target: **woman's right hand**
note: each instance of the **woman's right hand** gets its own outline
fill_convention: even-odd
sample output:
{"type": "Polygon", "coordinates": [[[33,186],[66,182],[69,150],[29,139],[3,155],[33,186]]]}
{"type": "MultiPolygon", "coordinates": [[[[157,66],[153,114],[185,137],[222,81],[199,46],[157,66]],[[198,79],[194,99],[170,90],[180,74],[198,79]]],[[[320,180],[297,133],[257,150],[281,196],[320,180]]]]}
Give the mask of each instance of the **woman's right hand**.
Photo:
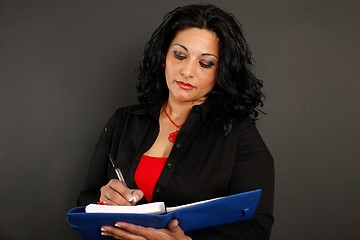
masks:
{"type": "Polygon", "coordinates": [[[99,201],[102,202],[107,205],[121,205],[125,206],[129,205],[135,205],[139,200],[143,198],[144,195],[142,191],[138,189],[130,189],[126,186],[119,180],[117,179],[111,179],[105,186],[101,187],[100,191],[101,193],[99,201]]]}

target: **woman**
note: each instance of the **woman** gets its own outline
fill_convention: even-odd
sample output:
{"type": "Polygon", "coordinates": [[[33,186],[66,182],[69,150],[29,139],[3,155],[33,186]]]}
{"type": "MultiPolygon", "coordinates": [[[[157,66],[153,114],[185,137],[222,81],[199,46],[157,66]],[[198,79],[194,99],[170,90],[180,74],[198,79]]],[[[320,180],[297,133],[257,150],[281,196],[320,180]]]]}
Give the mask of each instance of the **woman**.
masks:
{"type": "Polygon", "coordinates": [[[153,34],[145,49],[141,65],[137,88],[140,104],[121,108],[111,117],[101,134],[94,153],[85,185],[78,199],[79,206],[101,201],[109,205],[126,205],[156,201],[164,201],[167,206],[175,206],[261,188],[263,192],[258,208],[253,219],[249,221],[184,233],[175,220],[170,223],[167,229],[153,229],[120,222],[112,226],[103,226],[101,230],[103,235],[121,239],[269,239],[272,223],[274,175],[273,160],[254,124],[258,106],[263,104],[262,83],[251,72],[252,61],[250,51],[241,31],[240,25],[233,16],[212,5],[190,5],[177,8],[166,15],[162,23],[153,34]],[[124,174],[127,186],[118,180],[108,158],[109,154],[113,155],[124,174]]]}

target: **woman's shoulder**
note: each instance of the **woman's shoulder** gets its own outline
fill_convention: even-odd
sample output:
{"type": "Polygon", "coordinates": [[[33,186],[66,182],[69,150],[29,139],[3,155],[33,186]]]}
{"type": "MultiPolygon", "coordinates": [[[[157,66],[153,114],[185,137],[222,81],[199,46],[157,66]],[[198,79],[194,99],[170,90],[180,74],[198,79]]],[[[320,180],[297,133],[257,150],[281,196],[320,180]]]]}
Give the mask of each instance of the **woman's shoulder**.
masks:
{"type": "Polygon", "coordinates": [[[133,113],[140,112],[138,111],[143,111],[144,107],[139,104],[131,104],[133,105],[129,105],[121,106],[116,109],[115,110],[112,115],[112,118],[117,120],[125,118],[127,118],[133,113]]]}
{"type": "Polygon", "coordinates": [[[158,110],[156,106],[157,105],[150,105],[150,106],[142,104],[131,104],[133,105],[128,105],[117,108],[114,114],[113,115],[114,118],[118,119],[122,119],[127,118],[130,116],[142,115],[146,115],[153,112],[158,112],[155,110],[158,110]]]}
{"type": "Polygon", "coordinates": [[[135,112],[139,110],[145,109],[143,108],[145,107],[139,104],[133,104],[131,105],[127,105],[119,107],[116,109],[115,114],[119,114],[135,112]]]}
{"type": "Polygon", "coordinates": [[[240,115],[242,116],[237,116],[237,117],[233,119],[232,123],[234,124],[232,125],[236,125],[241,127],[243,125],[254,125],[255,123],[255,121],[251,116],[247,115],[240,115]]]}
{"type": "Polygon", "coordinates": [[[257,120],[250,116],[242,116],[237,118],[232,121],[232,128],[237,132],[247,131],[250,130],[258,132],[256,125],[257,120]]]}

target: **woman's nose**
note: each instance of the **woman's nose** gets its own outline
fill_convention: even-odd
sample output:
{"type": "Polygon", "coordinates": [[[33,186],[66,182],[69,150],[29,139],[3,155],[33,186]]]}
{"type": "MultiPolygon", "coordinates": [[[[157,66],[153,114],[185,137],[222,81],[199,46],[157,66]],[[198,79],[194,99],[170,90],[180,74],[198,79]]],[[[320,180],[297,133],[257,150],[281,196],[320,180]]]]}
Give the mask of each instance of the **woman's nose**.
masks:
{"type": "Polygon", "coordinates": [[[190,77],[190,78],[194,77],[195,71],[195,63],[194,63],[190,61],[186,62],[188,63],[184,63],[184,65],[182,69],[180,70],[180,74],[187,78],[190,77]]]}

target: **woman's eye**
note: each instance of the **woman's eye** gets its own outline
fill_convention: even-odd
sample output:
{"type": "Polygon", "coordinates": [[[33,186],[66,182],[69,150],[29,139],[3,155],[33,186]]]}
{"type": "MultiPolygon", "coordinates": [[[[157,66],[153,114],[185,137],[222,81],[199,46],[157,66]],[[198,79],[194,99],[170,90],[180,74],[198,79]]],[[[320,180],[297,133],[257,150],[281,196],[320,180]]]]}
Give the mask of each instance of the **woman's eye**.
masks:
{"type": "Polygon", "coordinates": [[[201,67],[206,68],[210,68],[215,64],[212,62],[199,62],[201,67]]]}
{"type": "Polygon", "coordinates": [[[173,51],[175,58],[176,58],[180,60],[184,60],[186,57],[186,56],[177,51],[173,51]]]}

